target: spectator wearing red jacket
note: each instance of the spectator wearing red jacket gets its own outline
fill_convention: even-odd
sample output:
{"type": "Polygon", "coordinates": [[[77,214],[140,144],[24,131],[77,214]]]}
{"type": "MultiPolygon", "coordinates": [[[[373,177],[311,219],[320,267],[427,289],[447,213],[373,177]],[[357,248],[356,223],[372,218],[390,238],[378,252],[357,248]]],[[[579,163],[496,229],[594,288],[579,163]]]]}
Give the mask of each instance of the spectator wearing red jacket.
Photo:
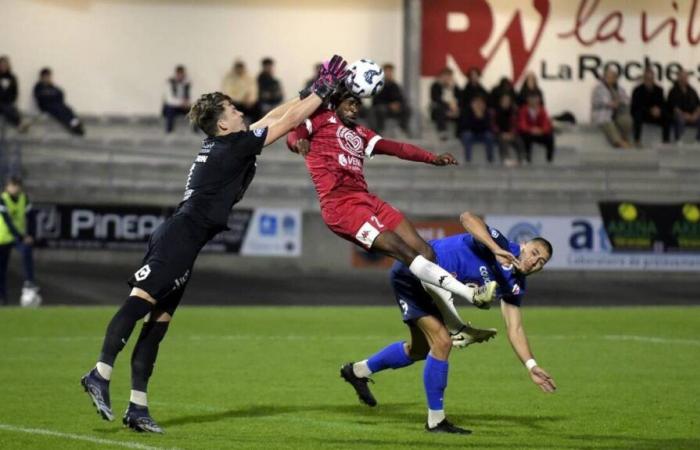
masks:
{"type": "Polygon", "coordinates": [[[538,143],[546,147],[546,153],[547,161],[551,163],[553,158],[554,150],[554,140],[552,124],[550,119],[546,111],[541,102],[540,96],[536,94],[532,94],[527,97],[527,103],[520,107],[518,118],[518,128],[525,147],[526,162],[530,163],[531,159],[532,143],[538,143]]]}

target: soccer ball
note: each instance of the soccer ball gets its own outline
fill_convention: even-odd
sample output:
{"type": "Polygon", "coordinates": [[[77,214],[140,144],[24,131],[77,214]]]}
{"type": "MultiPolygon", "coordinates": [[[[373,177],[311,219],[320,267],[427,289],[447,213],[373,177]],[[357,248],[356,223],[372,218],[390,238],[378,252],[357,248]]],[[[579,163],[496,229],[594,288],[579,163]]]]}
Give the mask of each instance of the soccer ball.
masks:
{"type": "Polygon", "coordinates": [[[367,59],[361,59],[350,65],[349,69],[350,73],[345,81],[346,86],[349,91],[355,95],[362,98],[372,97],[381,91],[384,86],[384,72],[381,67],[371,60],[367,59]]]}

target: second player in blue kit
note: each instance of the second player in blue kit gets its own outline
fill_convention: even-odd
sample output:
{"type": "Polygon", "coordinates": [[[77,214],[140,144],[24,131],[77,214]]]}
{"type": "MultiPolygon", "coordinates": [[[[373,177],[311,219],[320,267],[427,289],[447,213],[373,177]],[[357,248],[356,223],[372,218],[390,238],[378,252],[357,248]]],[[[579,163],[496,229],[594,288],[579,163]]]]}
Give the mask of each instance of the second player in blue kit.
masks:
{"type": "MultiPolygon", "coordinates": [[[[397,262],[390,272],[391,283],[403,320],[410,329],[410,342],[401,341],[391,344],[365,360],[344,365],[341,369],[341,376],[352,385],[362,402],[370,406],[378,404],[367,386],[370,375],[389,368],[396,369],[408,366],[419,360],[425,360],[424,383],[428,406],[427,431],[469,435],[470,431],[453,425],[446,419],[444,411],[444,392],[447,386],[448,358],[452,347],[463,347],[488,340],[497,334],[495,329],[481,330],[464,323],[454,307],[451,294],[445,290],[421,283],[404,264],[397,262]]],[[[552,246],[546,239],[538,237],[522,244],[511,242],[497,230],[490,228],[476,215],[466,212],[459,217],[467,233],[465,233],[429,242],[437,256],[437,264],[463,283],[481,286],[496,282],[496,298],[501,298],[501,308],[508,332],[508,337],[516,354],[526,367],[532,380],[545,392],[553,392],[557,387],[552,378],[535,362],[524,331],[520,309],[526,290],[526,277],[541,270],[552,256],[552,246]]]]}

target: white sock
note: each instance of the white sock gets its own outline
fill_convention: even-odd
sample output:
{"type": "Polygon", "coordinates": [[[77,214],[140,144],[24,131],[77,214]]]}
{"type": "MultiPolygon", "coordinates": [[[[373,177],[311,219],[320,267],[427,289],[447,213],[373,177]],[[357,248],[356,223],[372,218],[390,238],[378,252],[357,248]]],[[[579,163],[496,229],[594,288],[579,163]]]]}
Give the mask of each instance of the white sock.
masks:
{"type": "Polygon", "coordinates": [[[414,275],[422,281],[442,288],[471,302],[473,302],[474,289],[461,283],[446,271],[436,264],[431,262],[421,255],[419,255],[410,264],[409,269],[414,275]]]}
{"type": "Polygon", "coordinates": [[[133,403],[137,405],[146,407],[147,405],[147,394],[148,393],[139,391],[133,390],[131,390],[130,398],[130,402],[133,403]]]}
{"type": "Polygon", "coordinates": [[[108,381],[111,379],[112,370],[112,366],[109,366],[109,365],[102,362],[97,362],[96,367],[96,369],[100,376],[104,379],[108,381]]]}
{"type": "Polygon", "coordinates": [[[445,415],[444,410],[432,410],[428,409],[428,424],[429,428],[433,428],[437,426],[441,422],[445,419],[445,415]]]}
{"type": "Polygon", "coordinates": [[[365,378],[369,377],[372,373],[368,366],[367,359],[359,362],[354,363],[353,367],[353,371],[355,375],[359,378],[365,378]]]}

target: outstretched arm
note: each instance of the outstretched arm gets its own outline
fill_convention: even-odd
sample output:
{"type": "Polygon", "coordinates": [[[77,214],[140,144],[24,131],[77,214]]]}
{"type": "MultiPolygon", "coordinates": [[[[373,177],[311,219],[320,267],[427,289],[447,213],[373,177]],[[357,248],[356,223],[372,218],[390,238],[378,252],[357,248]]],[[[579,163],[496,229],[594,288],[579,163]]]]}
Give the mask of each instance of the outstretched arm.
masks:
{"type": "MultiPolygon", "coordinates": [[[[295,101],[290,105],[286,105],[282,107],[284,112],[279,118],[273,120],[269,123],[264,145],[266,146],[272,143],[300,124],[305,119],[311,115],[317,108],[335,92],[335,90],[345,78],[349,72],[346,69],[347,63],[342,57],[335,55],[324,66],[311,89],[313,93],[302,100],[295,101]],[[283,108],[287,108],[285,112],[283,108]]],[[[254,125],[253,129],[257,129],[254,125]]]]}
{"type": "Polygon", "coordinates": [[[434,154],[417,146],[410,144],[380,138],[374,146],[373,153],[395,156],[401,159],[432,164],[440,166],[447,165],[456,165],[457,161],[451,154],[447,153],[439,155],[434,154]]]}
{"type": "Polygon", "coordinates": [[[539,367],[535,361],[529,345],[529,343],[522,324],[522,315],[519,307],[503,301],[501,303],[501,310],[506,325],[508,338],[514,351],[523,364],[527,367],[530,376],[533,382],[539,386],[545,392],[553,393],[556,389],[556,384],[549,374],[543,369],[539,367]]]}
{"type": "Polygon", "coordinates": [[[251,129],[255,129],[262,128],[269,126],[273,123],[278,120],[282,117],[293,107],[301,101],[298,97],[281,104],[270,111],[261,119],[255,123],[250,126],[251,129]]]}
{"type": "Polygon", "coordinates": [[[466,211],[460,215],[460,221],[466,231],[484,245],[496,256],[498,261],[502,264],[512,264],[517,268],[519,268],[519,261],[513,254],[499,246],[491,236],[486,225],[480,217],[468,211],[466,211]]]}

